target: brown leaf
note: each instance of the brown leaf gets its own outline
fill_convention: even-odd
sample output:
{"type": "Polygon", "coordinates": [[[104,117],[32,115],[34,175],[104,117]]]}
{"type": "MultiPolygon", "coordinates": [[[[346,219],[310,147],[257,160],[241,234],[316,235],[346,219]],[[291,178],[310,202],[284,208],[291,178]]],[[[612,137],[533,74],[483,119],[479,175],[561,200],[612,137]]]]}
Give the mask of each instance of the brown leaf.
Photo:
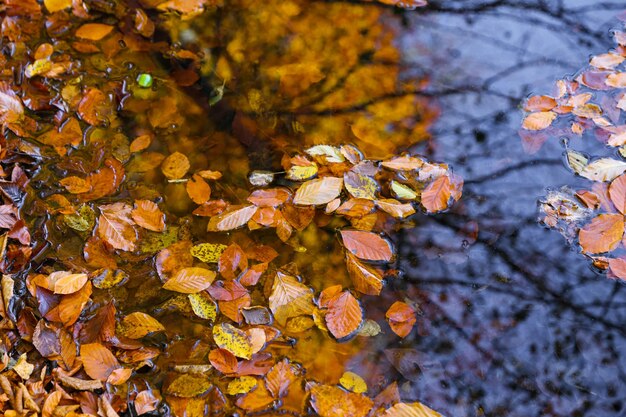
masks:
{"type": "Polygon", "coordinates": [[[557,115],[554,111],[542,111],[540,112],[531,113],[523,120],[522,126],[524,129],[533,131],[545,129],[551,125],[557,115]]]}
{"type": "Polygon", "coordinates": [[[593,218],[591,222],[581,229],[579,233],[579,242],[582,248],[585,253],[593,254],[609,252],[616,248],[621,240],[624,233],[624,216],[620,214],[601,214],[593,218]]]}
{"type": "Polygon", "coordinates": [[[328,203],[340,195],[343,185],[343,179],[335,177],[326,177],[319,179],[311,180],[304,183],[299,187],[294,197],[293,202],[294,204],[303,205],[319,205],[328,203]]]}
{"type": "Polygon", "coordinates": [[[113,26],[97,23],[87,23],[78,28],[75,35],[78,38],[95,41],[99,41],[108,35],[113,30],[113,26]]]}
{"type": "Polygon", "coordinates": [[[131,218],[131,207],[124,203],[119,202],[99,207],[101,213],[98,223],[98,234],[102,239],[116,249],[127,251],[133,251],[135,248],[135,242],[137,239],[137,235],[133,226],[134,222],[131,218]]]}
{"type": "Polygon", "coordinates": [[[20,99],[10,87],[8,83],[4,82],[0,82],[0,123],[4,126],[17,122],[24,116],[24,108],[20,99]]]}
{"type": "Polygon", "coordinates": [[[61,179],[59,182],[69,193],[74,194],[78,194],[85,193],[91,191],[91,184],[84,179],[75,176],[72,176],[61,179]]]}
{"type": "Polygon", "coordinates": [[[246,255],[239,245],[233,243],[225,249],[223,253],[220,256],[218,262],[218,271],[224,278],[232,280],[236,278],[235,274],[237,270],[245,271],[248,267],[248,260],[246,255]]]}
{"type": "Polygon", "coordinates": [[[236,373],[238,368],[238,362],[236,357],[232,353],[225,349],[217,348],[219,349],[213,349],[209,354],[209,360],[212,365],[220,372],[226,375],[228,375],[236,373]]]}
{"type": "Polygon", "coordinates": [[[343,243],[347,250],[357,257],[361,259],[373,261],[391,261],[393,254],[393,249],[390,243],[379,235],[375,233],[371,232],[355,230],[341,230],[341,235],[343,243]]]}
{"type": "Polygon", "coordinates": [[[363,320],[363,312],[357,299],[347,290],[334,296],[328,303],[328,311],[325,316],[326,325],[333,336],[338,339],[342,339],[353,335],[359,328],[363,320]]]}
{"type": "Polygon", "coordinates": [[[178,179],[183,178],[188,171],[190,167],[190,163],[187,157],[183,154],[179,152],[175,152],[164,159],[161,165],[161,169],[166,178],[171,179],[178,179]]]}
{"type": "Polygon", "coordinates": [[[195,267],[188,267],[180,270],[162,286],[163,288],[169,290],[188,294],[202,291],[208,288],[214,280],[216,276],[215,272],[205,268],[195,267]]]}
{"type": "Polygon", "coordinates": [[[164,215],[156,203],[148,200],[136,200],[134,203],[134,207],[131,213],[131,217],[136,224],[146,229],[157,232],[161,232],[165,230],[165,226],[164,215]]]}
{"type": "Polygon", "coordinates": [[[288,392],[289,386],[293,384],[297,379],[299,377],[300,371],[294,364],[290,363],[289,359],[286,358],[272,367],[266,376],[265,385],[275,399],[281,398],[286,396],[288,392]]]}
{"type": "Polygon", "coordinates": [[[296,277],[287,274],[280,271],[278,271],[275,276],[269,301],[269,306],[277,322],[284,326],[286,322],[289,318],[305,314],[310,314],[313,310],[313,295],[311,289],[298,281],[296,277]]]}
{"type": "Polygon", "coordinates": [[[186,184],[186,190],[189,196],[195,203],[200,205],[206,203],[210,199],[211,193],[211,189],[208,183],[198,174],[194,174],[190,180],[186,184]]]}
{"type": "Polygon", "coordinates": [[[288,189],[282,188],[273,188],[271,189],[260,189],[253,191],[247,199],[251,203],[259,207],[277,207],[281,205],[287,201],[291,197],[291,193],[288,189]]]}
{"type": "Polygon", "coordinates": [[[143,390],[136,395],[134,402],[134,407],[137,415],[140,415],[154,411],[156,411],[159,403],[160,403],[159,399],[153,394],[151,390],[143,390]]]}
{"type": "Polygon", "coordinates": [[[78,113],[81,119],[93,126],[96,126],[107,120],[111,112],[109,100],[103,92],[96,88],[90,88],[83,97],[79,103],[78,108],[78,113]]]}
{"type": "Polygon", "coordinates": [[[92,378],[102,381],[106,381],[113,371],[121,367],[118,361],[108,348],[99,343],[83,344],[80,349],[80,356],[86,373],[92,378]]]}
{"type": "Polygon", "coordinates": [[[441,211],[446,209],[451,196],[451,183],[450,179],[447,175],[443,175],[435,180],[424,189],[421,195],[421,203],[428,212],[433,213],[441,211]]]}

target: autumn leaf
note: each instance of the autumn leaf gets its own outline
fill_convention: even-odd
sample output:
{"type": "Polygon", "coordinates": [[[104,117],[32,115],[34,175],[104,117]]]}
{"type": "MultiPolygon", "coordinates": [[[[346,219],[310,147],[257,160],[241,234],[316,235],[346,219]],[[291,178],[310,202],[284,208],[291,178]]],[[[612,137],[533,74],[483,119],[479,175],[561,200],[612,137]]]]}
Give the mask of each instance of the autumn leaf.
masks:
{"type": "Polygon", "coordinates": [[[360,262],[355,256],[350,253],[346,253],[346,264],[348,272],[354,285],[355,290],[361,293],[371,295],[379,295],[383,286],[382,275],[379,271],[360,262]]]}
{"type": "Polygon", "coordinates": [[[291,197],[291,193],[289,190],[282,188],[273,188],[271,189],[260,189],[253,191],[247,199],[251,203],[259,207],[277,207],[281,205],[287,201],[291,197]]]}
{"type": "Polygon", "coordinates": [[[380,417],[442,417],[441,414],[418,402],[412,403],[401,403],[403,402],[395,404],[384,412],[380,417]]]}
{"type": "Polygon", "coordinates": [[[284,325],[289,318],[311,313],[313,309],[313,295],[311,289],[301,283],[293,276],[278,271],[275,276],[269,301],[269,306],[276,320],[279,324],[284,325]]]}
{"type": "Polygon", "coordinates": [[[213,326],[213,337],[216,343],[220,348],[228,351],[237,357],[245,359],[250,359],[252,355],[252,347],[249,339],[246,333],[239,329],[227,323],[220,323],[220,324],[213,326]]]}
{"type": "Polygon", "coordinates": [[[229,210],[211,218],[207,228],[208,231],[227,231],[236,229],[245,225],[251,219],[258,209],[259,208],[251,204],[250,206],[232,206],[229,210]]]}
{"type": "Polygon", "coordinates": [[[416,322],[415,311],[407,304],[403,302],[397,301],[386,311],[386,317],[390,326],[394,333],[403,338],[409,334],[416,322]]]}
{"type": "Polygon", "coordinates": [[[375,200],[379,187],[378,182],[369,176],[362,175],[352,171],[345,173],[343,179],[345,188],[351,196],[355,198],[359,198],[371,200],[375,200]]]}
{"type": "Polygon", "coordinates": [[[223,374],[227,375],[232,374],[237,372],[238,366],[238,362],[236,356],[229,351],[225,349],[213,349],[209,354],[209,361],[217,370],[223,374]]]}
{"type": "Polygon", "coordinates": [[[609,186],[609,195],[611,200],[620,213],[626,214],[626,174],[623,174],[613,180],[609,186]]]}
{"type": "Polygon", "coordinates": [[[419,169],[425,163],[421,158],[408,155],[404,155],[406,156],[395,157],[389,160],[381,162],[381,165],[386,168],[393,170],[402,171],[411,171],[419,169]]]}
{"type": "Polygon", "coordinates": [[[294,197],[293,202],[294,204],[303,205],[317,205],[326,204],[339,196],[341,192],[343,184],[343,179],[335,177],[324,177],[324,178],[308,181],[302,184],[298,189],[294,197]]]}
{"type": "Polygon", "coordinates": [[[133,153],[142,151],[142,150],[146,149],[150,146],[152,139],[151,135],[146,134],[145,135],[141,135],[136,138],[131,142],[129,147],[129,151],[133,153]]]}
{"type": "Polygon", "coordinates": [[[328,304],[328,310],[325,316],[326,325],[333,336],[338,339],[343,339],[352,335],[358,330],[362,323],[363,319],[363,312],[359,303],[349,291],[344,291],[331,299],[328,304]]]}
{"type": "Polygon", "coordinates": [[[551,97],[543,95],[544,96],[533,96],[528,99],[524,107],[524,110],[530,112],[543,112],[548,111],[553,109],[558,105],[555,99],[551,97]]]}
{"type": "Polygon", "coordinates": [[[357,257],[361,259],[372,261],[391,261],[393,254],[393,249],[390,243],[379,235],[375,233],[371,232],[355,230],[341,230],[341,235],[343,243],[347,250],[357,257]]]}
{"type": "Polygon", "coordinates": [[[163,331],[165,330],[164,326],[148,314],[141,312],[134,312],[124,317],[120,324],[122,335],[131,339],[139,339],[151,333],[163,331]]]}
{"type": "Polygon", "coordinates": [[[131,218],[131,207],[127,204],[120,202],[99,206],[101,214],[98,221],[98,234],[102,240],[108,243],[113,247],[120,250],[131,251],[135,250],[135,243],[137,239],[137,235],[135,229],[133,228],[134,222],[131,218]]]}
{"type": "Polygon", "coordinates": [[[347,416],[354,417],[364,417],[368,415],[373,408],[373,404],[372,400],[364,395],[345,391],[338,387],[326,385],[316,385],[311,390],[311,404],[314,410],[318,413],[320,417],[343,417],[347,416]]]}
{"type": "Polygon", "coordinates": [[[54,283],[54,294],[70,294],[74,293],[78,291],[84,286],[88,279],[87,274],[81,273],[77,274],[68,274],[61,277],[54,283]]]}
{"type": "Polygon", "coordinates": [[[433,213],[441,211],[446,209],[451,196],[451,184],[450,179],[447,175],[443,175],[435,180],[424,189],[421,195],[421,202],[428,212],[433,213]]]}
{"type": "Polygon", "coordinates": [[[180,270],[162,286],[167,290],[190,294],[199,292],[208,288],[214,280],[216,276],[215,272],[205,268],[197,267],[187,267],[180,270]]]}
{"type": "Polygon", "coordinates": [[[179,152],[174,152],[163,160],[161,164],[161,169],[166,178],[171,180],[183,178],[188,171],[190,167],[190,163],[187,157],[183,154],[179,152]]]}
{"type": "Polygon", "coordinates": [[[17,122],[24,116],[24,110],[22,102],[6,82],[0,82],[0,123],[4,126],[17,122]]]}
{"type": "Polygon", "coordinates": [[[146,229],[157,232],[161,232],[165,230],[164,215],[156,203],[148,200],[136,200],[134,203],[134,207],[131,212],[131,217],[136,224],[146,229]]]}
{"type": "Polygon", "coordinates": [[[594,254],[613,251],[620,242],[624,233],[624,219],[623,215],[613,214],[601,214],[593,218],[591,222],[581,229],[579,233],[579,242],[582,248],[585,253],[594,254]]]}
{"type": "Polygon", "coordinates": [[[78,38],[95,41],[99,41],[109,34],[113,30],[113,26],[108,25],[104,24],[94,23],[87,23],[78,28],[75,34],[78,38]]]}
{"type": "Polygon", "coordinates": [[[135,398],[134,403],[135,412],[140,415],[152,412],[157,410],[157,407],[160,402],[158,398],[149,390],[144,390],[139,392],[135,398]]]}
{"type": "Polygon", "coordinates": [[[376,206],[390,215],[395,218],[403,219],[415,213],[415,210],[412,204],[408,203],[402,203],[396,200],[392,199],[382,199],[375,202],[376,206]]]}
{"type": "Polygon", "coordinates": [[[114,370],[121,367],[118,361],[108,348],[99,343],[83,344],[80,349],[80,355],[85,371],[91,378],[103,381],[106,381],[114,370]]]}
{"type": "Polygon", "coordinates": [[[194,174],[190,180],[186,184],[186,189],[187,193],[194,203],[199,204],[203,204],[207,202],[210,198],[211,194],[211,189],[208,183],[198,174],[194,174]]]}
{"type": "Polygon", "coordinates": [[[545,129],[551,125],[557,115],[554,111],[542,111],[540,112],[531,113],[523,120],[522,126],[524,129],[533,131],[545,129]]]}
{"type": "Polygon", "coordinates": [[[356,393],[363,393],[367,392],[367,385],[363,378],[357,374],[352,372],[344,372],[342,376],[339,381],[342,386],[349,391],[356,393]]]}
{"type": "Polygon", "coordinates": [[[623,62],[625,58],[623,56],[612,53],[607,53],[605,54],[597,55],[592,58],[590,62],[591,66],[601,69],[611,69],[617,66],[623,62]]]}

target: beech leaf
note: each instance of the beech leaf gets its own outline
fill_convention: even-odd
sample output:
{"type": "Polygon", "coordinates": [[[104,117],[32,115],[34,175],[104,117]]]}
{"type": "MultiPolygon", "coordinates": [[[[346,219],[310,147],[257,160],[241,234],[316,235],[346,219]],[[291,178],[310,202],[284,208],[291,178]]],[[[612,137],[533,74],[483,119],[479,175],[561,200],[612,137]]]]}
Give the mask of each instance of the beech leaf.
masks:
{"type": "Polygon", "coordinates": [[[390,242],[375,233],[371,232],[355,230],[341,230],[341,235],[344,246],[353,254],[358,258],[371,261],[391,261],[393,254],[393,249],[390,242]]]}

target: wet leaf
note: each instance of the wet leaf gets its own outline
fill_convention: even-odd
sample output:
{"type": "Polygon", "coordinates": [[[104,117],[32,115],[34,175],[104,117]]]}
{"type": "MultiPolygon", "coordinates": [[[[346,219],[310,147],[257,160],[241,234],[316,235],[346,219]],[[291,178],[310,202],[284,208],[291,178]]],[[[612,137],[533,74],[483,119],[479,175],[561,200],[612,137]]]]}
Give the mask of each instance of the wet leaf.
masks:
{"type": "Polygon", "coordinates": [[[239,329],[227,323],[220,323],[220,324],[213,326],[213,337],[217,346],[228,351],[237,357],[245,359],[250,359],[252,355],[252,347],[249,339],[246,333],[239,329]]]}
{"type": "Polygon", "coordinates": [[[293,200],[294,204],[305,205],[319,205],[328,203],[340,195],[343,185],[343,181],[341,178],[331,177],[325,177],[323,178],[309,181],[302,184],[298,189],[293,200]]]}
{"type": "Polygon", "coordinates": [[[99,343],[83,344],[80,349],[80,355],[85,371],[91,378],[102,381],[106,381],[113,371],[121,367],[118,361],[108,348],[99,343]]]}
{"type": "Polygon", "coordinates": [[[152,139],[153,138],[149,135],[145,134],[137,137],[130,143],[129,150],[131,153],[139,152],[146,149],[150,146],[152,139]]]}
{"type": "Polygon", "coordinates": [[[623,174],[613,180],[609,186],[608,190],[611,201],[620,213],[626,214],[626,174],[623,174]]]}
{"type": "Polygon", "coordinates": [[[363,312],[359,303],[348,290],[334,296],[328,303],[328,310],[325,316],[325,321],[328,328],[332,335],[339,339],[343,339],[352,335],[358,330],[362,323],[363,319],[363,312]]]}
{"type": "Polygon", "coordinates": [[[231,207],[231,209],[225,212],[211,218],[207,230],[210,231],[227,231],[236,229],[245,225],[251,219],[258,209],[255,205],[246,206],[231,207]]]}
{"type": "Polygon", "coordinates": [[[579,233],[579,242],[584,252],[591,254],[609,252],[616,248],[620,242],[624,233],[624,219],[623,215],[613,214],[601,214],[593,218],[591,222],[581,229],[579,233]]]}
{"type": "Polygon", "coordinates": [[[540,112],[531,113],[523,120],[522,127],[527,130],[537,131],[545,129],[550,126],[555,119],[557,115],[554,111],[542,111],[540,112]]]}
{"type": "Polygon", "coordinates": [[[282,325],[285,325],[287,319],[305,314],[310,314],[313,310],[313,295],[311,290],[306,286],[301,283],[293,276],[278,271],[274,279],[272,290],[269,300],[269,306],[277,322],[282,325]]]}
{"type": "Polygon", "coordinates": [[[281,205],[287,201],[291,196],[291,194],[289,190],[282,188],[273,188],[271,189],[261,189],[253,191],[247,199],[251,203],[259,207],[277,207],[281,205]]]}
{"type": "Polygon", "coordinates": [[[623,62],[625,58],[623,56],[612,53],[607,53],[605,54],[597,55],[592,58],[590,62],[591,66],[601,69],[611,69],[617,66],[623,62]]]}
{"type": "Polygon", "coordinates": [[[78,28],[75,34],[78,38],[95,41],[99,41],[108,35],[113,30],[113,26],[97,23],[87,23],[78,28]]]}
{"type": "Polygon", "coordinates": [[[403,302],[397,301],[386,311],[386,317],[391,328],[397,335],[403,338],[409,334],[416,322],[415,311],[407,304],[403,302]]]}
{"type": "Polygon", "coordinates": [[[587,166],[589,161],[587,157],[583,154],[574,150],[568,149],[566,153],[566,156],[569,167],[576,173],[580,175],[584,171],[587,166]]]}
{"type": "Polygon", "coordinates": [[[210,380],[208,375],[181,374],[177,376],[168,384],[164,388],[164,394],[185,398],[191,398],[199,396],[207,392],[213,385],[210,380]]]}
{"type": "Polygon", "coordinates": [[[396,197],[403,200],[415,200],[418,195],[413,189],[406,185],[393,180],[390,184],[390,188],[396,197]]]}
{"type": "Polygon", "coordinates": [[[156,203],[148,200],[136,200],[134,203],[134,207],[131,212],[132,220],[138,225],[146,229],[157,232],[161,232],[165,230],[165,226],[164,215],[156,203]]]}
{"type": "Polygon", "coordinates": [[[377,270],[362,263],[353,255],[349,253],[346,253],[346,263],[347,269],[356,290],[361,293],[371,295],[379,295],[383,287],[382,274],[377,270]]]}
{"type": "Polygon", "coordinates": [[[626,169],[626,162],[621,161],[609,158],[602,158],[589,163],[580,174],[581,176],[594,181],[610,181],[622,174],[626,169]]]}
{"type": "Polygon", "coordinates": [[[387,161],[384,161],[380,164],[384,167],[392,170],[403,171],[412,171],[421,168],[424,162],[421,158],[408,155],[404,155],[406,156],[395,157],[387,161]]]}
{"type": "Polygon", "coordinates": [[[29,379],[34,369],[34,365],[28,362],[26,353],[22,353],[24,354],[20,355],[16,363],[13,367],[12,370],[16,372],[22,379],[27,380],[29,379]]]}
{"type": "Polygon", "coordinates": [[[345,372],[342,376],[339,381],[342,386],[349,391],[356,393],[363,393],[367,392],[367,385],[363,378],[356,374],[352,372],[345,372]]]}
{"type": "Polygon", "coordinates": [[[237,359],[230,351],[223,349],[213,349],[209,354],[209,360],[212,365],[220,372],[227,375],[236,373],[238,369],[238,364],[237,359]]]}
{"type": "Polygon", "coordinates": [[[232,395],[245,394],[257,387],[258,383],[257,379],[251,376],[243,376],[230,381],[227,387],[227,394],[232,395]]]}
{"type": "Polygon", "coordinates": [[[82,273],[80,274],[68,274],[61,277],[54,283],[54,294],[70,294],[74,293],[78,291],[84,286],[88,279],[87,274],[82,273]]]}
{"type": "Polygon", "coordinates": [[[15,93],[6,82],[0,82],[0,123],[4,126],[18,122],[23,117],[24,109],[21,101],[15,93]]]}
{"type": "Polygon", "coordinates": [[[541,112],[548,111],[553,109],[557,106],[557,102],[553,97],[545,96],[533,96],[528,99],[524,107],[524,110],[530,112],[541,112]]]}
{"type": "Polygon", "coordinates": [[[202,243],[193,246],[190,251],[191,255],[203,262],[208,263],[217,263],[221,255],[228,246],[221,244],[206,243],[202,243]]]}
{"type": "Polygon", "coordinates": [[[143,390],[136,395],[134,402],[134,407],[137,415],[145,414],[157,410],[158,405],[160,402],[158,398],[149,390],[143,390]]]}
{"type": "Polygon", "coordinates": [[[344,184],[349,194],[353,197],[371,200],[375,200],[379,187],[377,181],[370,177],[356,173],[352,171],[350,171],[344,174],[344,184]]]}
{"type": "Polygon", "coordinates": [[[373,403],[371,399],[361,394],[347,392],[338,387],[326,385],[316,385],[311,390],[311,405],[320,417],[366,417],[372,409],[373,403]]]}
{"type": "Polygon", "coordinates": [[[376,206],[393,217],[401,219],[405,218],[415,213],[415,210],[412,204],[408,203],[402,203],[396,200],[392,199],[382,199],[375,202],[376,206]]]}
{"type": "Polygon", "coordinates": [[[342,163],[345,159],[340,150],[340,149],[334,146],[326,145],[318,145],[310,148],[305,151],[308,154],[312,156],[321,156],[329,163],[342,163]]]}
{"type": "Polygon", "coordinates": [[[372,261],[391,261],[393,254],[393,248],[389,242],[376,233],[356,230],[341,230],[341,235],[343,243],[347,250],[357,257],[361,259],[372,261]]]}
{"type": "Polygon", "coordinates": [[[188,171],[190,167],[190,163],[187,157],[183,154],[179,152],[174,152],[163,160],[161,164],[161,170],[165,177],[171,180],[183,178],[188,171]]]}
{"type": "Polygon", "coordinates": [[[164,326],[148,314],[141,312],[134,312],[124,317],[120,324],[121,333],[126,337],[133,339],[139,339],[151,333],[163,331],[165,330],[164,326]]]}
{"type": "Polygon", "coordinates": [[[208,183],[198,174],[194,174],[190,180],[186,184],[186,190],[190,198],[197,204],[203,204],[207,202],[210,198],[211,194],[211,189],[208,183]]]}
{"type": "Polygon", "coordinates": [[[208,288],[214,280],[216,276],[215,272],[205,268],[197,267],[188,267],[181,269],[163,285],[163,288],[167,290],[190,294],[196,293],[204,290],[208,288]]]}
{"type": "Polygon", "coordinates": [[[445,175],[438,178],[426,187],[421,194],[421,202],[428,212],[435,213],[447,209],[451,194],[451,189],[452,185],[449,176],[445,175]]]}
{"type": "Polygon", "coordinates": [[[194,312],[198,317],[209,320],[215,321],[217,314],[217,307],[215,303],[206,293],[200,292],[201,293],[189,294],[188,297],[189,301],[194,312]]]}
{"type": "Polygon", "coordinates": [[[135,248],[135,243],[137,239],[137,235],[133,226],[134,222],[131,218],[131,207],[124,203],[119,202],[108,205],[98,206],[101,214],[98,221],[98,233],[101,239],[108,243],[114,248],[126,251],[133,251],[135,248]]]}

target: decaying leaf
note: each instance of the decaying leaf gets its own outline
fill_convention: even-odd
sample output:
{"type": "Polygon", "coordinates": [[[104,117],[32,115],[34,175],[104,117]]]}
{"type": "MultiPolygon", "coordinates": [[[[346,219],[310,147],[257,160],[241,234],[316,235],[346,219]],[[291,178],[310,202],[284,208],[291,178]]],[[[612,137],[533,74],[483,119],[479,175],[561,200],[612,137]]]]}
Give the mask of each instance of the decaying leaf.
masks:
{"type": "Polygon", "coordinates": [[[245,359],[250,359],[252,355],[252,346],[249,338],[247,334],[241,330],[227,323],[220,323],[220,324],[213,326],[213,337],[216,343],[220,348],[228,351],[237,357],[245,359]]]}

